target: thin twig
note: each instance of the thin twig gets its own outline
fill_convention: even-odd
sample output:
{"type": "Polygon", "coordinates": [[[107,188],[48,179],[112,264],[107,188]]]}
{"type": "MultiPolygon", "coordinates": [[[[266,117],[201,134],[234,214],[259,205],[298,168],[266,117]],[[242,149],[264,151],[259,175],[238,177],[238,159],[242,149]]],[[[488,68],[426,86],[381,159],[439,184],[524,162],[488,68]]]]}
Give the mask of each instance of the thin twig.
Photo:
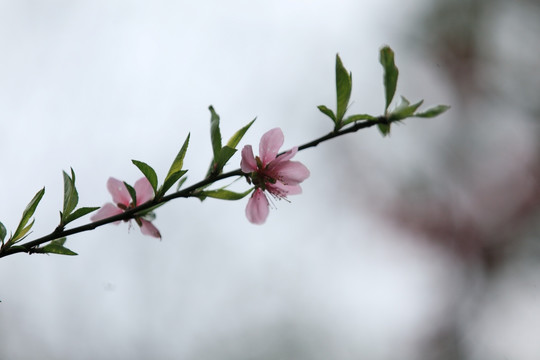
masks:
{"type": "MultiPolygon", "coordinates": [[[[211,176],[188,187],[171,194],[158,198],[152,200],[138,206],[130,209],[120,214],[73,228],[69,229],[56,228],[53,232],[47,235],[22,244],[0,249],[0,258],[17,253],[33,253],[36,247],[53,240],[58,239],[82,232],[93,230],[100,226],[119,221],[127,221],[134,218],[140,213],[151,208],[177,198],[184,198],[193,197],[196,190],[207,186],[224,179],[237,176],[245,176],[241,169],[237,169],[215,176],[211,176]]],[[[353,133],[361,129],[367,128],[379,124],[388,124],[387,118],[382,117],[375,120],[369,120],[355,123],[351,126],[344,129],[332,132],[302,145],[298,146],[298,152],[318,145],[321,143],[346,134],[353,133]]]]}

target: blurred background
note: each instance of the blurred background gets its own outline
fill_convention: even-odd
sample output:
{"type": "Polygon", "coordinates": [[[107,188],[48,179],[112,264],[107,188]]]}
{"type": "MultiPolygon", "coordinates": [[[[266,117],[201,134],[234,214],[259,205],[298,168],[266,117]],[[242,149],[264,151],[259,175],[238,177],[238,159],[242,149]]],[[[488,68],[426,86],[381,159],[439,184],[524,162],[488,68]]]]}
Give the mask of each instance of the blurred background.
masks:
{"type": "MultiPolygon", "coordinates": [[[[37,211],[33,238],[47,234],[57,226],[62,197],[62,170],[75,169],[81,206],[100,206],[111,199],[105,185],[109,175],[133,183],[141,176],[130,160],[137,159],[153,165],[162,179],[189,131],[192,138],[184,166],[189,169],[188,184],[202,179],[211,159],[208,106],[212,104],[221,116],[224,139],[256,116],[257,120],[240,145],[257,144],[262,133],[278,125],[285,132],[285,149],[307,142],[332,130],[332,124],[315,107],[321,104],[335,107],[334,64],[336,52],[353,75],[352,112],[381,114],[384,104],[379,48],[387,43],[394,49],[400,73],[397,94],[428,105],[449,104],[453,109],[436,119],[412,119],[393,127],[391,137],[382,138],[375,128],[330,141],[296,155],[312,171],[300,195],[277,203],[264,226],[251,225],[243,215],[247,199],[236,202],[177,200],[159,208],[154,224],[161,230],[163,241],[143,236],[137,227],[109,225],[68,239],[67,246],[80,254],[76,257],[19,254],[0,259],[0,359],[398,359],[403,360],[540,359],[540,144],[539,140],[540,94],[540,4],[536,1],[458,0],[376,1],[332,0],[220,1],[0,1],[0,7],[0,159],[2,164],[0,220],[13,232],[26,204],[43,185],[47,191],[37,211]]],[[[239,156],[235,156],[227,169],[239,168],[239,156]]]]}

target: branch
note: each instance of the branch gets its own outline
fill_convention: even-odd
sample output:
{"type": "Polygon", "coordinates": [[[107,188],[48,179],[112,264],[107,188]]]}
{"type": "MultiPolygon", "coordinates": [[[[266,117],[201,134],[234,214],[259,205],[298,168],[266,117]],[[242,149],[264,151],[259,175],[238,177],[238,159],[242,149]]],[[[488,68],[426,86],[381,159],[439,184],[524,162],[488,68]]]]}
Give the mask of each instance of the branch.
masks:
{"type": "MultiPolygon", "coordinates": [[[[114,216],[69,229],[57,229],[47,235],[22,244],[0,249],[0,258],[18,253],[34,253],[36,248],[45,243],[79,233],[93,230],[104,225],[120,221],[127,221],[134,218],[139,213],[177,198],[186,198],[195,196],[197,190],[208,186],[218,181],[229,178],[239,176],[245,176],[241,169],[238,169],[215,176],[211,176],[186,188],[160,198],[155,198],[152,200],[114,216]]],[[[354,125],[338,131],[334,131],[297,147],[299,151],[314,147],[321,143],[346,134],[353,133],[359,130],[380,124],[388,124],[387,118],[381,117],[376,120],[371,120],[354,123],[354,125]]]]}
{"type": "MultiPolygon", "coordinates": [[[[197,183],[168,195],[167,191],[184,176],[187,170],[183,170],[183,162],[189,143],[189,134],[174,161],[162,185],[158,189],[158,180],[154,169],[147,164],[136,160],[132,161],[144,175],[148,185],[144,191],[145,200],[153,194],[153,199],[137,206],[137,191],[130,184],[110,178],[120,184],[114,186],[120,197],[125,197],[122,191],[124,185],[131,198],[131,202],[116,204],[122,213],[100,220],[66,230],[65,225],[97,209],[85,207],[77,209],[78,195],[75,185],[75,174],[72,169],[71,176],[64,171],[64,201],[60,224],[52,233],[23,244],[19,244],[28,234],[34,224],[30,220],[44,193],[44,189],[39,191],[24,210],[22,218],[14,234],[5,243],[6,229],[0,222],[0,257],[22,252],[29,253],[59,253],[67,255],[75,255],[72,251],[61,246],[67,236],[95,229],[106,224],[134,219],[148,234],[150,226],[144,216],[160,205],[177,198],[197,197],[201,200],[208,197],[232,200],[237,200],[249,194],[252,188],[243,193],[234,193],[223,188],[215,190],[204,190],[209,186],[221,180],[233,177],[244,176],[249,183],[254,185],[257,197],[265,196],[262,192],[268,190],[272,194],[271,185],[281,180],[263,166],[260,157],[254,158],[248,168],[253,168],[251,173],[247,174],[238,169],[222,174],[223,168],[237,151],[236,147],[255,119],[235,133],[226,144],[222,144],[219,116],[210,105],[211,119],[211,140],[213,152],[213,160],[205,178],[197,183]],[[40,245],[57,240],[43,247],[40,245]]],[[[318,146],[321,143],[359,130],[377,125],[383,136],[390,134],[391,123],[412,117],[433,118],[448,110],[449,106],[439,105],[417,113],[424,100],[412,104],[403,96],[395,108],[389,108],[395,93],[399,72],[394,61],[394,52],[386,45],[380,51],[380,62],[383,67],[383,83],[385,90],[385,107],[383,115],[377,117],[367,114],[357,114],[345,116],[349,107],[352,84],[352,75],[344,66],[340,58],[336,54],[336,85],[337,105],[336,112],[324,105],[317,106],[319,110],[333,121],[334,131],[297,147],[299,151],[318,146]]],[[[259,224],[263,223],[267,215],[251,198],[247,205],[254,210],[248,218],[251,222],[259,224]]],[[[309,170],[300,164],[302,168],[298,170],[304,180],[309,174],[309,170]]],[[[283,136],[280,129],[272,129],[268,133],[279,131],[281,140],[283,136]]],[[[153,227],[155,231],[151,236],[160,237],[159,231],[153,227]]],[[[275,192],[275,196],[285,196],[286,193],[275,192]]],[[[106,210],[102,215],[112,214],[106,210]]]]}

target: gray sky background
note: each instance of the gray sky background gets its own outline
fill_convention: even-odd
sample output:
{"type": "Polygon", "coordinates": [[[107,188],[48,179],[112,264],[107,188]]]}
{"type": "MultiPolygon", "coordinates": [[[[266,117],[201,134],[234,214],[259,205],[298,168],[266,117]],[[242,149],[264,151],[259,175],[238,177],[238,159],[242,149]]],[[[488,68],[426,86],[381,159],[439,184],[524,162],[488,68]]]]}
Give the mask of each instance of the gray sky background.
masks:
{"type": "MultiPolygon", "coordinates": [[[[352,194],[344,192],[360,173],[348,171],[350,161],[368,155],[366,172],[377,174],[379,168],[395,167],[402,175],[421,165],[449,118],[413,120],[395,128],[391,137],[383,139],[374,128],[297,154],[312,172],[303,185],[304,194],[277,203],[264,226],[251,225],[244,216],[246,200],[235,202],[177,200],[158,209],[155,224],[163,234],[162,242],[143,236],[135,226],[129,232],[127,224],[104,227],[68,238],[68,247],[81,254],[77,257],[15,255],[0,260],[0,357],[8,359],[60,359],[274,359],[278,357],[316,359],[391,358],[414,359],[419,344],[455,292],[461,270],[433,248],[420,245],[372,214],[369,203],[362,203],[362,194],[380,190],[374,186],[352,194]],[[410,135],[421,128],[432,137],[422,142],[410,135]],[[357,143],[364,154],[343,153],[357,143]]],[[[27,203],[43,185],[47,192],[36,214],[35,236],[45,235],[56,227],[62,199],[62,170],[75,169],[81,206],[100,206],[110,200],[105,184],[109,175],[133,183],[141,176],[130,160],[139,159],[154,166],[161,180],[189,131],[192,137],[185,163],[191,183],[202,179],[211,158],[208,105],[213,104],[221,118],[224,139],[255,117],[259,118],[241,144],[257,144],[262,133],[278,125],[285,132],[285,148],[306,142],[331,130],[331,124],[315,107],[323,103],[335,107],[334,62],[337,51],[353,75],[353,111],[379,114],[383,107],[382,72],[377,52],[384,43],[393,47],[401,74],[397,92],[415,100],[424,98],[427,104],[453,103],[435,64],[421,58],[406,40],[410,26],[427,2],[363,1],[134,1],[0,1],[0,159],[2,163],[0,220],[12,231],[27,203]]],[[[234,156],[229,168],[239,168],[239,156],[234,156]]]]}

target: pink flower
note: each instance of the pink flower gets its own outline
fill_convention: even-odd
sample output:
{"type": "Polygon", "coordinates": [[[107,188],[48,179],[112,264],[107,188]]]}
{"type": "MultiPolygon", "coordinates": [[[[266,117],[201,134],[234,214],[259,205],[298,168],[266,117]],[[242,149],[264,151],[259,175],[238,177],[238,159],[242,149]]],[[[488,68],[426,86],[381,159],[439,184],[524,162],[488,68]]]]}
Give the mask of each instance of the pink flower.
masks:
{"type": "MultiPolygon", "coordinates": [[[[114,178],[110,177],[107,182],[107,187],[112,196],[114,204],[112,203],[106,203],[96,214],[91,217],[91,221],[96,221],[120,214],[127,210],[140,205],[150,200],[154,197],[153,189],[148,180],[144,177],[140,179],[135,183],[134,187],[136,194],[136,199],[137,203],[133,204],[128,190],[123,182],[114,178]]],[[[160,232],[150,221],[146,220],[142,217],[138,217],[134,219],[140,227],[142,233],[157,238],[161,238],[160,232]]],[[[119,221],[114,223],[117,224],[121,222],[119,221]]]]}
{"type": "Polygon", "coordinates": [[[284,136],[280,128],[274,128],[263,135],[259,145],[259,156],[255,157],[251,145],[246,145],[242,151],[241,170],[245,173],[250,175],[251,182],[255,185],[255,190],[248,202],[246,209],[246,215],[249,221],[255,224],[261,224],[265,222],[269,212],[269,202],[264,191],[266,191],[275,198],[280,199],[286,199],[287,195],[291,195],[300,194],[302,190],[299,184],[310,176],[310,172],[302,163],[290,160],[297,152],[299,148],[296,147],[280,155],[277,154],[284,141],[284,136]]]}

